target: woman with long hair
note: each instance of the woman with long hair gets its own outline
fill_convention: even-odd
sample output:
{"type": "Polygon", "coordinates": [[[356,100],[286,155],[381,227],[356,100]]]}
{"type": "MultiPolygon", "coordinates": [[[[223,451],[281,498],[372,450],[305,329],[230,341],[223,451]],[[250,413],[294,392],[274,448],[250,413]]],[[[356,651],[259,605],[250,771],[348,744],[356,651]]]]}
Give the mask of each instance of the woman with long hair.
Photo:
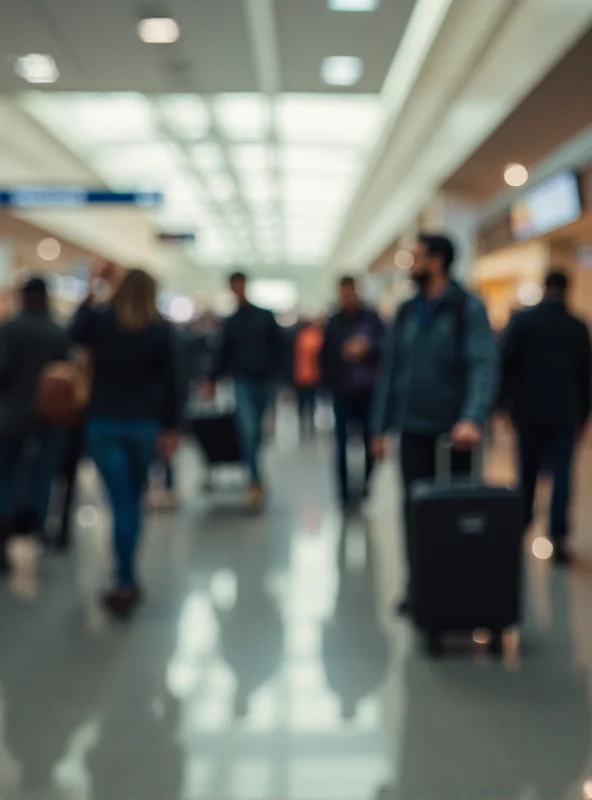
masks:
{"type": "Polygon", "coordinates": [[[112,505],[114,521],[113,541],[116,567],[115,586],[104,597],[105,606],[117,615],[127,616],[142,598],[136,562],[141,533],[143,500],[150,467],[159,453],[169,459],[176,446],[180,417],[180,392],[174,328],[157,313],[157,282],[142,269],[132,269],[126,273],[109,304],[102,307],[83,306],[77,313],[72,330],[74,342],[88,351],[92,364],[93,378],[87,423],[87,439],[89,451],[103,479],[112,505]]]}

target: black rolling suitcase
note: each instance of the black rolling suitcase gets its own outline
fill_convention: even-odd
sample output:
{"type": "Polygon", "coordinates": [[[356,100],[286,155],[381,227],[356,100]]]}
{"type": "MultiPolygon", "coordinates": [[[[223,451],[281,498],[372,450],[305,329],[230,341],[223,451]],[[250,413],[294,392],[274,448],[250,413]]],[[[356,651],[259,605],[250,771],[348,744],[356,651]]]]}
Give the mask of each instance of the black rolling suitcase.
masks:
{"type": "Polygon", "coordinates": [[[211,490],[213,473],[216,467],[238,465],[242,463],[242,458],[236,421],[234,411],[230,410],[228,404],[222,405],[214,403],[199,403],[193,404],[189,415],[189,423],[194,437],[202,454],[208,471],[203,489],[211,490]]]}
{"type": "Polygon", "coordinates": [[[418,482],[412,490],[411,523],[412,546],[411,585],[413,614],[417,626],[426,633],[429,652],[434,655],[442,651],[442,634],[449,632],[470,632],[480,628],[490,631],[490,645],[493,652],[501,653],[503,631],[519,623],[522,567],[522,505],[520,495],[516,490],[483,484],[481,473],[481,454],[474,456],[473,476],[462,479],[451,479],[451,448],[448,440],[439,440],[437,457],[437,476],[435,480],[418,482]]]}

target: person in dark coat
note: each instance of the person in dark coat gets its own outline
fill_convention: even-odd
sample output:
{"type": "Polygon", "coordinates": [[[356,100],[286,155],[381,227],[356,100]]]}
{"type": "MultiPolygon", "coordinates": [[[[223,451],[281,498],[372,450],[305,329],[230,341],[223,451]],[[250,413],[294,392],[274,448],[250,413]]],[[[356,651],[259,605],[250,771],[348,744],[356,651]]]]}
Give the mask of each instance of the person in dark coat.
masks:
{"type": "Polygon", "coordinates": [[[588,328],[585,323],[571,314],[565,304],[570,281],[563,272],[555,270],[548,274],[545,284],[545,296],[541,303],[514,316],[502,343],[501,370],[501,390],[502,406],[506,408],[517,430],[520,455],[521,481],[524,499],[524,526],[528,526],[532,520],[537,478],[543,467],[548,468],[553,478],[553,492],[550,517],[550,534],[554,547],[554,558],[557,563],[567,563],[570,559],[568,547],[571,476],[574,452],[579,432],[586,426],[592,403],[592,350],[588,328]]]}
{"type": "Polygon", "coordinates": [[[48,509],[51,484],[58,467],[63,441],[63,431],[39,420],[36,404],[38,382],[45,367],[51,362],[65,360],[68,354],[69,342],[67,332],[51,319],[49,307],[49,294],[46,282],[41,277],[34,277],[25,282],[20,292],[22,310],[0,327],[0,572],[8,570],[6,547],[8,539],[14,532],[15,514],[25,512],[30,521],[29,530],[22,530],[23,534],[42,534],[48,509]]]}
{"type": "Polygon", "coordinates": [[[229,378],[233,380],[236,403],[236,417],[243,455],[243,460],[249,475],[249,487],[246,500],[249,508],[255,510],[261,507],[265,498],[265,489],[261,465],[261,451],[263,440],[265,415],[272,403],[275,390],[285,358],[285,341],[283,333],[271,311],[256,306],[249,301],[247,292],[248,278],[243,272],[236,272],[230,276],[229,284],[238,304],[234,313],[226,319],[222,327],[220,346],[215,364],[211,371],[211,380],[202,387],[203,397],[212,399],[215,382],[223,378],[229,378]]]}
{"type": "Polygon", "coordinates": [[[327,322],[320,357],[322,384],[333,395],[334,407],[337,478],[339,496],[344,512],[352,509],[352,500],[347,459],[347,447],[351,423],[357,424],[361,429],[365,451],[365,468],[362,495],[367,496],[374,463],[371,448],[371,418],[372,398],[377,382],[384,335],[383,323],[375,310],[363,304],[358,294],[355,279],[346,275],[339,282],[340,308],[327,322]]]}

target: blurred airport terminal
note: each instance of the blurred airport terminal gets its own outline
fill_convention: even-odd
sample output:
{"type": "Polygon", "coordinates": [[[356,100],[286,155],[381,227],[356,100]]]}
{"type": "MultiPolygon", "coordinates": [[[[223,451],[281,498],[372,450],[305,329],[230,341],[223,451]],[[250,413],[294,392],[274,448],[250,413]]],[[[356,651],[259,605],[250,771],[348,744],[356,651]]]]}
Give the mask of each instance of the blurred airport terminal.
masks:
{"type": "Polygon", "coordinates": [[[1,0],[0,22],[0,800],[592,800],[592,92],[592,0],[1,0]]]}

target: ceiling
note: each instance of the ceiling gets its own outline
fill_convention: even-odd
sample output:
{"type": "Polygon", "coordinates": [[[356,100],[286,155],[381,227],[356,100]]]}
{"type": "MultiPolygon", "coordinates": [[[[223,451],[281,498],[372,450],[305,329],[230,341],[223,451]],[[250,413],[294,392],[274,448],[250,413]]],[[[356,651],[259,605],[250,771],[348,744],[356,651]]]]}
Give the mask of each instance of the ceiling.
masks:
{"type": "Polygon", "coordinates": [[[17,212],[31,223],[115,260],[146,264],[165,280],[182,283],[186,291],[217,281],[233,265],[245,266],[262,278],[285,277],[306,283],[312,297],[323,293],[319,276],[363,269],[408,224],[448,177],[491,135],[592,24],[591,0],[383,0],[378,12],[344,13],[327,10],[327,0],[159,0],[158,5],[118,0],[3,0],[0,45],[5,57],[0,63],[0,184],[70,183],[163,190],[166,202],[158,212],[122,208],[17,212]],[[32,91],[13,74],[14,58],[35,51],[53,56],[61,74],[56,84],[32,91]],[[341,55],[361,57],[366,68],[360,81],[349,89],[329,89],[318,76],[322,58],[341,55]],[[175,45],[147,45],[140,42],[135,29],[140,16],[170,14],[179,22],[181,37],[175,45]],[[196,244],[183,250],[157,247],[155,231],[196,233],[196,244]]]}
{"type": "Polygon", "coordinates": [[[218,269],[235,264],[271,269],[317,268],[326,261],[357,188],[380,127],[382,108],[379,92],[414,7],[415,0],[384,0],[374,13],[339,13],[328,9],[326,0],[171,0],[158,4],[158,14],[169,14],[180,23],[181,37],[175,45],[145,45],[135,32],[139,16],[151,14],[152,6],[123,0],[29,0],[3,0],[0,49],[9,56],[0,67],[0,91],[13,93],[24,111],[77,157],[99,182],[116,189],[153,188],[165,192],[164,208],[149,215],[151,226],[165,232],[196,232],[196,244],[184,253],[202,266],[218,269]],[[47,53],[55,59],[61,74],[57,84],[30,92],[12,70],[13,57],[31,52],[47,53]],[[329,91],[318,74],[323,57],[349,54],[362,58],[366,71],[356,87],[329,91]]]}
{"type": "MultiPolygon", "coordinates": [[[[33,52],[50,53],[57,59],[61,75],[58,89],[62,91],[134,91],[151,93],[190,92],[213,94],[228,92],[257,92],[260,86],[244,0],[165,0],[155,3],[130,0],[28,0],[2,0],[2,25],[0,29],[0,52],[12,56],[33,52]],[[136,32],[138,19],[153,12],[157,15],[169,15],[179,21],[181,36],[176,44],[164,46],[147,46],[140,41],[136,32]]],[[[353,92],[376,93],[380,90],[413,8],[415,0],[384,0],[374,13],[339,13],[329,10],[325,0],[272,0],[273,24],[279,57],[280,91],[299,92],[322,92],[328,90],[319,78],[319,67],[323,57],[335,55],[359,56],[365,63],[365,74],[353,92]]],[[[9,68],[0,71],[0,91],[14,91],[23,87],[9,68]]]]}
{"type": "Polygon", "coordinates": [[[578,43],[529,95],[513,113],[509,115],[488,140],[472,154],[444,185],[444,189],[474,201],[481,202],[488,200],[504,188],[503,173],[504,167],[510,162],[522,163],[530,168],[545,158],[561,145],[592,123],[592,106],[590,84],[592,72],[592,28],[578,41],[578,43]]]}

